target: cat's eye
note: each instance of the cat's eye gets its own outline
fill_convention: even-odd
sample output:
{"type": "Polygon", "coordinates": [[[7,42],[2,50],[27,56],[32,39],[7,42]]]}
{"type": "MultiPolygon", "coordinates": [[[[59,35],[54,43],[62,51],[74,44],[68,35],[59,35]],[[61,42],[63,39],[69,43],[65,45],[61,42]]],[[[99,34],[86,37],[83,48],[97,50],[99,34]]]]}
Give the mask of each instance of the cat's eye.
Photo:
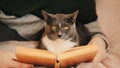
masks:
{"type": "Polygon", "coordinates": [[[66,26],[65,25],[64,30],[68,30],[69,28],[70,27],[66,26]]]}
{"type": "Polygon", "coordinates": [[[55,30],[58,28],[56,26],[52,26],[52,29],[55,30]]]}

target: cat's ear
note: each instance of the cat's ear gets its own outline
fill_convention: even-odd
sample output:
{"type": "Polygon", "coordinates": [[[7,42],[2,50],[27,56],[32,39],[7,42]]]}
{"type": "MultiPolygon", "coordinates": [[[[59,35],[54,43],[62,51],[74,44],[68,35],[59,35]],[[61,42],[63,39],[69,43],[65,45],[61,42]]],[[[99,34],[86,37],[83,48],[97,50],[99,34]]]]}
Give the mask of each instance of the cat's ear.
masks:
{"type": "Polygon", "coordinates": [[[70,15],[68,19],[69,23],[70,21],[71,23],[72,24],[77,21],[76,20],[76,19],[79,12],[79,10],[77,10],[71,14],[70,15]]]}
{"type": "Polygon", "coordinates": [[[44,18],[48,25],[50,23],[52,19],[50,15],[48,14],[50,13],[45,12],[47,11],[42,10],[42,14],[44,18]]]}
{"type": "Polygon", "coordinates": [[[79,12],[79,10],[75,10],[77,11],[73,12],[72,17],[73,20],[76,20],[77,16],[79,12]]]}

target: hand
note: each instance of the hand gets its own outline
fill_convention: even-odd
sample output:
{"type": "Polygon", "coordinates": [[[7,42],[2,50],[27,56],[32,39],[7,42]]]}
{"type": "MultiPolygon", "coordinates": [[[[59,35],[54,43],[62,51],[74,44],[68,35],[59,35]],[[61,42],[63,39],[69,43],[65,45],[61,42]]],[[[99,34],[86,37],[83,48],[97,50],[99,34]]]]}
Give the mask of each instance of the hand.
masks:
{"type": "Polygon", "coordinates": [[[97,36],[95,38],[94,36],[88,44],[89,45],[90,44],[94,44],[98,46],[98,52],[96,56],[95,57],[92,62],[99,62],[103,60],[101,59],[104,59],[106,55],[106,48],[105,50],[106,45],[104,41],[101,37],[97,36]]]}
{"type": "Polygon", "coordinates": [[[16,55],[14,53],[8,52],[2,52],[1,50],[0,55],[0,68],[32,68],[33,66],[33,65],[20,62],[19,63],[16,59],[16,55]]]}

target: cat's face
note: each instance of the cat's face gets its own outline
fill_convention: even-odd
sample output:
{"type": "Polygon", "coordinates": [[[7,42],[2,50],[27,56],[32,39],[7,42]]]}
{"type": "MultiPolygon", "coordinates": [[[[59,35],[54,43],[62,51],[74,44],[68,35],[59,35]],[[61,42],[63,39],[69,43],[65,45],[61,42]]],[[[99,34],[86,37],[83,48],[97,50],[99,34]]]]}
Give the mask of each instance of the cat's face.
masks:
{"type": "Polygon", "coordinates": [[[76,31],[75,24],[76,19],[78,12],[77,10],[76,12],[69,14],[50,14],[44,11],[42,11],[43,16],[46,22],[45,30],[45,34],[47,35],[49,39],[53,40],[58,39],[62,39],[66,40],[72,38],[74,35],[76,31]]]}

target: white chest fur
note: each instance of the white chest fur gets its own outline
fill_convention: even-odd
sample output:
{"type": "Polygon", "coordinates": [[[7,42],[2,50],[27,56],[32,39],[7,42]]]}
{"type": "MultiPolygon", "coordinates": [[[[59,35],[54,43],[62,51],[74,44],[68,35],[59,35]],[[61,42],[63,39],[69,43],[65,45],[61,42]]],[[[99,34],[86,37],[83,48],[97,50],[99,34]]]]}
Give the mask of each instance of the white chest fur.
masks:
{"type": "Polygon", "coordinates": [[[45,47],[50,51],[57,54],[58,53],[62,52],[70,48],[74,47],[77,43],[71,41],[71,39],[65,40],[59,39],[55,40],[51,40],[47,38],[49,37],[45,36],[42,40],[45,47]]]}

